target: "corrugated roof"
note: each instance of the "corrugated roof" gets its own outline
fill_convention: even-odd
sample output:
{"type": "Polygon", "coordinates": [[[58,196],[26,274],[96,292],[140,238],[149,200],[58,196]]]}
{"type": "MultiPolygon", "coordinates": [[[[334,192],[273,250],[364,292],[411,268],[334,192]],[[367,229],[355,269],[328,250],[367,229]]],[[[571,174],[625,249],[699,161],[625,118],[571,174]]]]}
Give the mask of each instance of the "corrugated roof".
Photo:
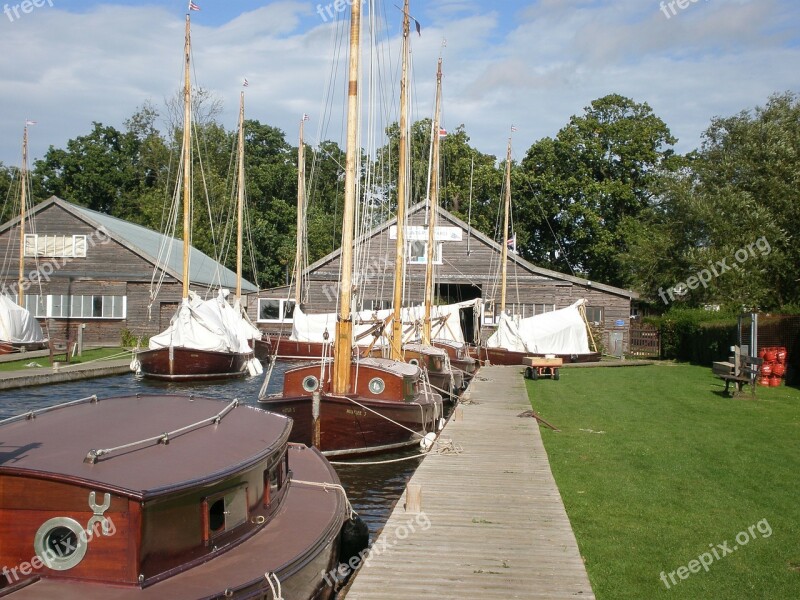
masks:
{"type": "MultiPolygon", "coordinates": [[[[111,238],[127,247],[155,265],[156,264],[178,280],[182,280],[182,263],[183,241],[109,215],[70,203],[54,196],[33,209],[37,211],[53,202],[96,227],[103,227],[111,238]],[[162,264],[158,262],[159,251],[165,242],[167,246],[163,253],[162,264]]],[[[191,246],[190,257],[190,282],[197,285],[208,286],[219,286],[235,289],[236,283],[236,274],[204,253],[191,246]]],[[[243,278],[242,283],[242,291],[247,293],[259,291],[257,287],[243,278]]]]}

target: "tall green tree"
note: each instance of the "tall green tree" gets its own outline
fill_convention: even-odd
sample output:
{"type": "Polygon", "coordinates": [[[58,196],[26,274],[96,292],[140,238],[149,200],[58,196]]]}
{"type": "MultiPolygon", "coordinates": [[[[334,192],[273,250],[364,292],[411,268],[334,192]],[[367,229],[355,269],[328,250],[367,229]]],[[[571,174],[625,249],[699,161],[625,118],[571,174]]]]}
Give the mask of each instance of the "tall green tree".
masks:
{"type": "Polygon", "coordinates": [[[800,301],[796,275],[800,270],[800,251],[791,236],[799,228],[797,179],[800,168],[800,102],[795,94],[782,94],[771,97],[766,106],[725,118],[715,118],[704,134],[701,148],[688,156],[683,168],[664,175],[658,199],[631,230],[638,232],[629,252],[621,257],[637,277],[637,288],[657,305],[674,304],[693,306],[717,304],[736,309],[749,308],[771,309],[800,301]]]}
{"type": "Polygon", "coordinates": [[[657,172],[670,167],[675,139],[664,122],[647,106],[615,93],[593,101],[581,116],[574,116],[554,139],[544,138],[530,148],[521,165],[526,180],[515,191],[515,221],[520,249],[525,256],[540,264],[561,270],[573,269],[594,280],[624,287],[633,283],[630,274],[623,269],[618,257],[628,249],[625,222],[635,218],[648,207],[653,195],[652,188],[657,172]]]}

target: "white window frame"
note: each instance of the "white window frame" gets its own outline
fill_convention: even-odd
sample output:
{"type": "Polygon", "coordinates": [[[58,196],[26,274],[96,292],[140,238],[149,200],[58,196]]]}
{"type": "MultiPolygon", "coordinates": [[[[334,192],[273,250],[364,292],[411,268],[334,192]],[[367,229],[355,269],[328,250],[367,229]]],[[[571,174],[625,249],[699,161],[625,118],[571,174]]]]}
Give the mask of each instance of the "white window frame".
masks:
{"type": "Polygon", "coordinates": [[[256,323],[293,323],[293,313],[295,302],[293,299],[267,298],[258,298],[257,313],[256,323]],[[276,319],[265,319],[261,317],[262,313],[262,303],[267,301],[278,302],[278,313],[280,317],[276,319]]]}
{"type": "MultiPolygon", "coordinates": [[[[406,253],[408,257],[408,264],[414,264],[423,265],[427,264],[428,246],[427,241],[413,240],[407,240],[406,253]],[[420,256],[413,256],[411,250],[412,244],[423,244],[423,254],[420,256]]],[[[435,247],[433,264],[439,265],[442,264],[442,256],[443,242],[439,241],[435,241],[436,246],[435,247]]]]}
{"type": "Polygon", "coordinates": [[[82,234],[66,235],[49,234],[47,235],[31,234],[25,234],[24,245],[24,257],[72,258],[85,258],[87,254],[87,235],[82,234]],[[60,246],[60,251],[55,250],[60,246]]]}
{"type": "Polygon", "coordinates": [[[127,297],[115,295],[73,295],[53,294],[42,296],[29,294],[25,296],[26,307],[35,318],[93,320],[125,320],[127,316],[127,297]],[[83,307],[87,305],[93,307],[95,297],[101,299],[101,316],[83,315],[83,307]],[[57,315],[55,309],[59,308],[57,315]]]}

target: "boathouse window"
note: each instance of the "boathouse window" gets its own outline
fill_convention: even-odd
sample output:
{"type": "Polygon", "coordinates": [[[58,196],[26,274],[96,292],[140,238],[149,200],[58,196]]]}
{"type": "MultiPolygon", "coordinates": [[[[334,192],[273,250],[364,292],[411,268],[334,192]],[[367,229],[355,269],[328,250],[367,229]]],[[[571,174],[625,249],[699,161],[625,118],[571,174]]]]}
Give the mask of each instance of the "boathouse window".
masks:
{"type": "Polygon", "coordinates": [[[86,295],[73,296],[56,294],[43,296],[37,295],[25,295],[25,307],[32,315],[38,318],[66,318],[121,319],[126,318],[127,306],[127,300],[126,296],[86,295]]]}
{"type": "Polygon", "coordinates": [[[209,541],[245,523],[248,517],[247,494],[247,485],[240,486],[208,497],[203,500],[204,528],[204,541],[209,541]]]}
{"type": "Polygon", "coordinates": [[[292,322],[293,313],[295,304],[294,300],[263,298],[258,298],[258,322],[292,322]]]}
{"type": "Polygon", "coordinates": [[[597,325],[601,324],[603,321],[603,307],[593,307],[585,306],[586,319],[589,323],[597,325]]]}
{"type": "Polygon", "coordinates": [[[86,257],[87,241],[87,235],[51,235],[25,234],[24,255],[27,257],[66,257],[70,258],[81,257],[86,257]]]}
{"type": "MultiPolygon", "coordinates": [[[[409,264],[427,264],[427,241],[412,240],[408,242],[407,252],[409,264]]],[[[433,264],[442,264],[442,242],[435,242],[434,255],[433,264]]]]}

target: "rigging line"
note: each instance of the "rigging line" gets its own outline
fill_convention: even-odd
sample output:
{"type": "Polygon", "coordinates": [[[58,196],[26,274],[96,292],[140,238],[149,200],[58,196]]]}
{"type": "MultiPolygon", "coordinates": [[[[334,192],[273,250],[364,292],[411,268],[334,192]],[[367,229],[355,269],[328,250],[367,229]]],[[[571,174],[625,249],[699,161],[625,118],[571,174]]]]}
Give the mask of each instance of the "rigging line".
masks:
{"type": "Polygon", "coordinates": [[[531,192],[531,195],[536,203],[537,206],[541,212],[544,220],[564,258],[564,260],[573,276],[577,276],[566,251],[561,242],[561,241],[553,229],[549,219],[541,204],[529,178],[526,175],[525,180],[531,192]]]}
{"type": "MultiPolygon", "coordinates": [[[[207,213],[209,220],[209,227],[211,235],[211,242],[217,254],[217,245],[215,231],[214,219],[211,208],[211,200],[204,168],[202,154],[200,146],[200,141],[198,138],[197,145],[197,152],[203,191],[207,213]]],[[[222,266],[218,256],[214,269],[214,277],[219,287],[222,287],[222,273],[221,268],[222,266]]],[[[195,134],[199,139],[199,131],[195,123],[195,134]]],[[[191,244],[194,248],[193,240],[191,244]]]]}

